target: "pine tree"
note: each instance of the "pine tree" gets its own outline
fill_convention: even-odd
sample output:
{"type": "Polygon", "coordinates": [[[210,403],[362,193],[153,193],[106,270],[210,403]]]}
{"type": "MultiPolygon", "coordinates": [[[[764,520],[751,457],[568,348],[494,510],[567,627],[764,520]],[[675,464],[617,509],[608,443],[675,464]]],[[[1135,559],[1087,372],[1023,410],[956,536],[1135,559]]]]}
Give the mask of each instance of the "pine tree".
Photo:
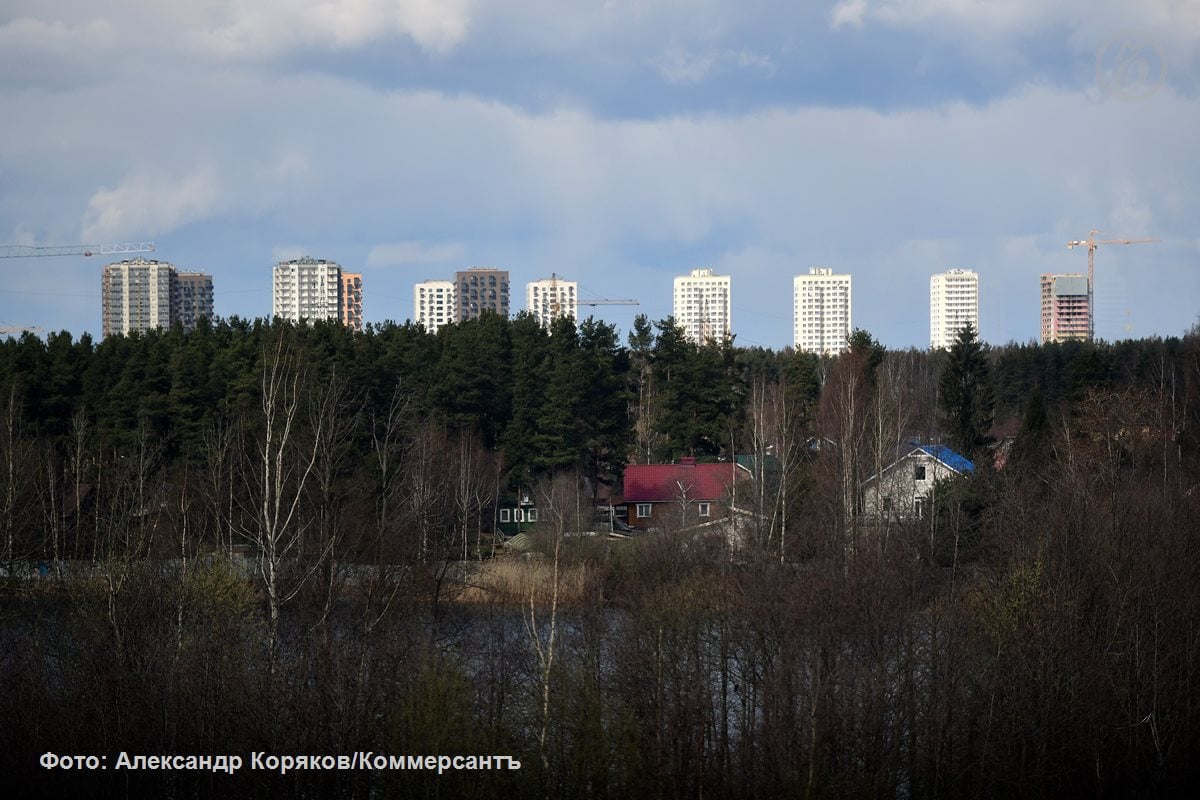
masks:
{"type": "Polygon", "coordinates": [[[985,346],[978,339],[974,327],[968,323],[959,333],[948,353],[939,377],[939,403],[943,412],[944,424],[951,446],[968,458],[974,459],[990,441],[988,434],[994,415],[994,398],[990,376],[990,370],[985,346]]]}
{"type": "Polygon", "coordinates": [[[522,312],[511,322],[511,367],[513,376],[511,417],[501,439],[510,487],[533,485],[537,460],[533,442],[545,401],[545,368],[549,336],[532,314],[522,312]]]}
{"type": "Polygon", "coordinates": [[[585,436],[585,415],[584,398],[587,392],[587,380],[578,342],[578,333],[573,318],[561,317],[552,322],[548,358],[542,374],[548,375],[545,391],[545,400],[538,419],[537,431],[533,438],[536,463],[546,475],[575,466],[582,456],[585,436]]]}

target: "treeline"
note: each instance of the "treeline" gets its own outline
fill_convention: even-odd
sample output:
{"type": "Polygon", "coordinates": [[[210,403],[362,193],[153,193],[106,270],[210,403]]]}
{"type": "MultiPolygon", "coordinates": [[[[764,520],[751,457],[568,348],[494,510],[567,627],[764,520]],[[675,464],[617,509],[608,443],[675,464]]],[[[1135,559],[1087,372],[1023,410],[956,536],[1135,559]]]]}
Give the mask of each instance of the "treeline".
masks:
{"type": "Polygon", "coordinates": [[[862,331],[839,359],[685,342],[671,321],[640,320],[624,345],[605,323],[560,321],[551,335],[526,318],[485,317],[429,335],[417,327],[386,325],[363,332],[242,321],[93,342],[63,334],[0,343],[0,537],[0,770],[26,794],[365,797],[755,797],[1173,795],[1195,782],[1200,741],[1200,621],[1200,339],[988,349],[966,334],[951,353],[889,352],[862,331]],[[745,454],[753,478],[737,488],[737,530],[672,528],[624,543],[567,535],[584,528],[595,492],[630,459],[725,458],[745,454]],[[392,754],[512,754],[524,768],[473,773],[112,774],[116,754],[343,754],[361,750],[392,754]],[[859,488],[911,437],[950,442],[976,461],[975,475],[943,487],[926,519],[874,520],[856,511],[859,488]],[[501,494],[524,487],[542,508],[533,559],[489,558],[501,550],[489,535],[501,494]],[[105,775],[40,771],[36,758],[43,752],[109,755],[105,775]]]}
{"type": "MultiPolygon", "coordinates": [[[[451,430],[472,433],[486,449],[501,451],[515,486],[568,469],[581,469],[591,477],[618,473],[626,460],[671,461],[682,455],[721,458],[746,447],[745,426],[754,380],[784,380],[814,406],[833,362],[794,352],[736,347],[728,341],[697,348],[669,318],[652,323],[641,315],[623,344],[614,326],[590,318],[584,321],[558,320],[554,336],[524,313],[511,320],[488,314],[430,335],[417,325],[385,323],[358,335],[337,324],[318,323],[310,327],[238,319],[203,321],[194,333],[173,330],[113,337],[98,344],[87,334],[75,340],[66,330],[40,338],[30,333],[0,341],[0,385],[13,416],[29,434],[60,447],[78,426],[88,426],[98,451],[111,452],[130,445],[143,427],[162,445],[169,464],[203,449],[205,430],[219,420],[244,416],[258,405],[260,377],[273,338],[284,336],[309,389],[334,381],[344,384],[360,408],[377,416],[400,386],[409,402],[409,415],[432,419],[451,430]]],[[[1172,379],[1183,390],[1180,364],[1188,358],[1185,338],[1098,344],[1008,345],[987,350],[995,393],[992,415],[997,421],[1022,416],[1027,398],[1037,392],[1052,409],[1081,400],[1087,391],[1159,385],[1172,379]]],[[[924,399],[933,389],[945,355],[913,350],[887,353],[888,359],[905,361],[906,394],[924,399]]],[[[941,434],[932,402],[916,411],[921,435],[941,434]]]]}

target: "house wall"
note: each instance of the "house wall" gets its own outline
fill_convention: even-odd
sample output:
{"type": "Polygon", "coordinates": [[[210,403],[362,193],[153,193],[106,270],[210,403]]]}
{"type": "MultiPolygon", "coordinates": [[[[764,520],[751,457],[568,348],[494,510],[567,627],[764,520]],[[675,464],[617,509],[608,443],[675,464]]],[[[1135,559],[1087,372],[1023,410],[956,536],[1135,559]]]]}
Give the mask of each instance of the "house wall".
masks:
{"type": "Polygon", "coordinates": [[[914,519],[919,517],[918,500],[923,499],[930,503],[935,482],[959,474],[931,456],[917,453],[909,455],[884,472],[881,480],[872,480],[863,488],[863,510],[866,515],[880,519],[914,519]],[[917,467],[924,467],[924,480],[916,477],[917,467]],[[886,501],[890,499],[890,508],[885,509],[886,501]]]}
{"type": "Polygon", "coordinates": [[[725,517],[728,512],[728,504],[718,501],[691,501],[685,509],[681,521],[681,507],[677,501],[642,503],[627,501],[628,511],[627,524],[642,529],[653,527],[657,528],[668,527],[676,528],[694,525],[725,517]],[[709,516],[703,518],[698,515],[698,506],[699,502],[709,502],[709,516]],[[651,513],[649,517],[638,516],[638,505],[649,505],[651,513]]]}

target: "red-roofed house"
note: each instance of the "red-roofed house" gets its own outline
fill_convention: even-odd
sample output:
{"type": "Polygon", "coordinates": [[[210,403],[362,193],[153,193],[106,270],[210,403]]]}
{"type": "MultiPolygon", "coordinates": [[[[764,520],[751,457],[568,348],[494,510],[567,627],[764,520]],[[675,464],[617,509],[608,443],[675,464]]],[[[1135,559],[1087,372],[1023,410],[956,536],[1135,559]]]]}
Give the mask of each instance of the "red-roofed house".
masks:
{"type": "Polygon", "coordinates": [[[730,505],[733,486],[736,480],[750,477],[750,471],[732,462],[708,463],[696,463],[695,458],[685,457],[677,464],[626,465],[624,472],[624,488],[623,499],[629,510],[628,523],[634,527],[646,528],[665,523],[691,525],[707,522],[726,516],[730,505]]]}

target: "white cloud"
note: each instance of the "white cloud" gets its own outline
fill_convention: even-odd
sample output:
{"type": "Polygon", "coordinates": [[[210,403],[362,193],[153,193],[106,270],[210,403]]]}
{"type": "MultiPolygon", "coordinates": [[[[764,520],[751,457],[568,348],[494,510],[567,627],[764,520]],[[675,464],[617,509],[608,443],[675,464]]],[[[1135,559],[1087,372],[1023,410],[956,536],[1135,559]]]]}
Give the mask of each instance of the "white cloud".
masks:
{"type": "Polygon", "coordinates": [[[692,54],[678,45],[674,45],[650,61],[664,81],[672,85],[693,84],[702,82],[709,74],[716,62],[716,58],[712,53],[692,54]]]}
{"type": "Polygon", "coordinates": [[[306,0],[257,0],[252,3],[230,2],[218,13],[218,21],[214,27],[199,34],[198,39],[204,46],[223,55],[257,57],[300,47],[347,49],[395,36],[406,36],[427,52],[441,54],[451,51],[468,36],[471,13],[471,0],[332,0],[316,3],[306,0]]]}
{"type": "Polygon", "coordinates": [[[770,78],[775,75],[776,67],[769,55],[743,50],[710,51],[697,53],[691,52],[676,44],[668,48],[649,62],[654,67],[665,82],[672,85],[699,84],[711,77],[734,69],[752,72],[761,77],[770,78]]]}
{"type": "Polygon", "coordinates": [[[95,19],[77,24],[69,24],[59,20],[50,21],[28,17],[22,17],[0,24],[0,46],[6,50],[21,49],[32,51],[43,49],[65,52],[78,47],[102,48],[111,45],[115,40],[115,27],[109,20],[95,19]]]}
{"type": "Polygon", "coordinates": [[[1137,4],[1123,0],[1062,0],[1052,3],[1033,0],[839,0],[829,13],[830,28],[860,27],[869,22],[920,32],[932,36],[960,40],[966,49],[978,42],[1013,42],[1058,28],[1068,30],[1067,45],[1076,52],[1091,52],[1111,37],[1130,30],[1147,34],[1181,60],[1190,61],[1194,58],[1194,47],[1200,40],[1200,2],[1196,0],[1143,0],[1137,4]]]}
{"type": "Polygon", "coordinates": [[[105,66],[98,66],[117,49],[117,27],[107,19],[94,19],[69,22],[28,17],[19,17],[0,24],[0,86],[53,86],[95,80],[97,72],[104,72],[105,66]]]}
{"type": "Polygon", "coordinates": [[[862,27],[867,9],[867,0],[840,0],[829,13],[830,25],[833,30],[838,30],[844,27],[862,27]]]}
{"type": "Polygon", "coordinates": [[[428,244],[423,242],[412,241],[377,245],[369,251],[366,261],[367,265],[373,267],[398,266],[413,264],[430,264],[460,261],[466,256],[466,247],[461,243],[428,244]]]}
{"type": "Polygon", "coordinates": [[[200,167],[181,177],[176,177],[164,172],[139,172],[127,177],[114,189],[101,188],[91,196],[82,225],[82,236],[85,242],[98,242],[117,238],[158,236],[205,217],[215,209],[222,195],[214,168],[200,167]]]}

